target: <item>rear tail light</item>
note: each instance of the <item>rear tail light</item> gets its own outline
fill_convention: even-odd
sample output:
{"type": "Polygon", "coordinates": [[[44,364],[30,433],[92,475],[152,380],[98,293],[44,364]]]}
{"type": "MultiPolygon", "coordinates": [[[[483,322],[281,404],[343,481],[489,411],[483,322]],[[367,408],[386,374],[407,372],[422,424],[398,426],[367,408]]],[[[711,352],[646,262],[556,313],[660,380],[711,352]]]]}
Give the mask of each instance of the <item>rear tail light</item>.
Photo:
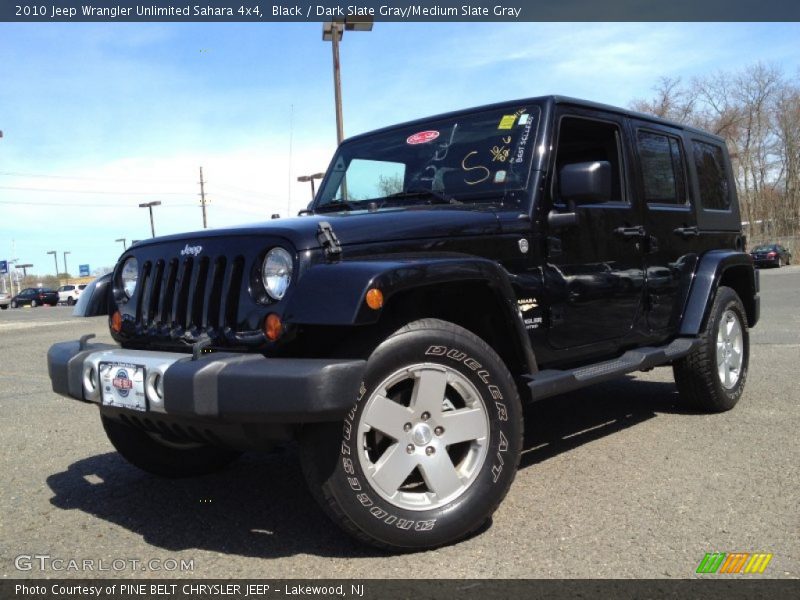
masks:
{"type": "Polygon", "coordinates": [[[776,252],[772,251],[774,252],[769,252],[767,256],[771,258],[776,256],[776,252]]]}

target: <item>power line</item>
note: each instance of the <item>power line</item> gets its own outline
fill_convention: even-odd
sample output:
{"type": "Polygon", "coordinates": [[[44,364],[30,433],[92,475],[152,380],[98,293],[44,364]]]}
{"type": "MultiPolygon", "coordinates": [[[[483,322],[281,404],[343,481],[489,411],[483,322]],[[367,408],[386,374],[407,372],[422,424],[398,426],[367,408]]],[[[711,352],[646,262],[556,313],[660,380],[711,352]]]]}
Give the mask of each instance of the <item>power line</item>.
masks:
{"type": "Polygon", "coordinates": [[[89,194],[120,195],[134,195],[157,196],[170,195],[185,196],[188,194],[181,192],[143,192],[121,191],[120,192],[112,191],[60,189],[50,188],[36,188],[7,186],[0,186],[0,189],[17,191],[36,192],[74,193],[89,194]]]}
{"type": "MultiPolygon", "coordinates": [[[[83,180],[88,181],[105,181],[128,182],[140,182],[140,179],[123,179],[115,177],[98,177],[76,176],[56,174],[29,173],[25,172],[14,172],[0,171],[0,175],[15,177],[32,177],[54,179],[83,180]]],[[[185,181],[180,179],[156,178],[148,181],[163,183],[185,183],[185,181]]]]}
{"type": "MultiPolygon", "coordinates": [[[[0,200],[0,204],[25,206],[34,207],[41,206],[64,207],[62,208],[79,207],[108,208],[109,203],[85,203],[63,202],[59,203],[51,202],[35,202],[10,200],[0,200]]],[[[172,203],[164,205],[164,208],[185,207],[195,206],[194,204],[188,203],[172,203]]],[[[136,208],[136,205],[115,205],[114,208],[136,208]]]]}

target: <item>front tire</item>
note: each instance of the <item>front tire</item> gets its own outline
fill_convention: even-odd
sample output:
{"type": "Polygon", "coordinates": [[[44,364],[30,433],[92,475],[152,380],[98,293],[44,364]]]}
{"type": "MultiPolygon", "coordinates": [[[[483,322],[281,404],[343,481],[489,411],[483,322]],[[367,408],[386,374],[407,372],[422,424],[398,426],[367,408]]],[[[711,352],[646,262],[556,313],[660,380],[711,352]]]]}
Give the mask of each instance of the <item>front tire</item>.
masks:
{"type": "Polygon", "coordinates": [[[515,383],[499,356],[481,339],[461,327],[440,320],[424,319],[405,326],[381,343],[370,356],[358,399],[343,423],[306,427],[301,443],[303,468],[312,493],[335,522],[358,539],[379,547],[396,550],[429,549],[462,539],[486,523],[506,494],[514,478],[520,456],[523,429],[521,403],[515,383]]]}
{"type": "Polygon", "coordinates": [[[72,306],[75,304],[75,300],[71,297],[68,297],[66,303],[68,306],[72,306]]]}
{"type": "Polygon", "coordinates": [[[673,368],[676,383],[681,397],[695,408],[708,412],[722,412],[732,409],[739,400],[743,392],[747,376],[749,361],[749,337],[746,314],[741,300],[734,290],[720,285],[715,296],[705,329],[700,336],[700,344],[686,357],[676,362],[673,368]]]}
{"type": "Polygon", "coordinates": [[[31,307],[34,308],[38,306],[38,304],[37,300],[32,300],[31,303],[31,307]]]}
{"type": "Polygon", "coordinates": [[[18,306],[17,302],[16,301],[12,301],[10,304],[10,306],[12,309],[16,309],[18,306]]]}
{"type": "Polygon", "coordinates": [[[158,434],[147,432],[113,419],[101,415],[102,424],[109,440],[117,451],[131,464],[149,473],[168,478],[179,478],[196,476],[210,473],[220,470],[238,458],[242,453],[232,450],[196,443],[169,440],[158,434]]]}

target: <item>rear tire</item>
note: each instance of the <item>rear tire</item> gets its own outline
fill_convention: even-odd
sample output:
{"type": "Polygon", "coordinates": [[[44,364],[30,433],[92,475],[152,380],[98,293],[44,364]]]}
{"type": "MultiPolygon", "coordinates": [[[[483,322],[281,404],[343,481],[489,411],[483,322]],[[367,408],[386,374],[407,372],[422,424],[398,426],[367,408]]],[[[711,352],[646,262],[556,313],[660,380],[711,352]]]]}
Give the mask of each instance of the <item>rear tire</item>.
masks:
{"type": "Polygon", "coordinates": [[[386,549],[408,551],[433,548],[465,538],[487,522],[505,496],[515,476],[522,445],[522,410],[517,388],[503,361],[483,340],[461,327],[440,320],[424,319],[408,324],[381,343],[370,356],[357,401],[343,423],[306,426],[301,439],[302,466],[310,489],[330,517],[347,532],[362,541],[386,549]]]}
{"type": "Polygon", "coordinates": [[[238,458],[242,454],[236,451],[197,443],[189,443],[168,440],[159,434],[149,433],[116,420],[101,415],[102,424],[109,440],[118,452],[130,463],[142,470],[162,477],[173,478],[191,477],[211,473],[222,469],[238,458]]]}
{"type": "Polygon", "coordinates": [[[721,412],[733,409],[743,393],[748,371],[749,359],[749,337],[746,314],[741,300],[734,290],[720,285],[715,296],[705,329],[699,337],[700,343],[689,355],[675,363],[673,369],[676,383],[682,399],[695,408],[707,412],[721,412]]]}
{"type": "Polygon", "coordinates": [[[36,300],[32,300],[31,303],[31,307],[34,308],[38,306],[38,302],[36,300]]]}
{"type": "Polygon", "coordinates": [[[75,304],[75,300],[71,297],[68,297],[66,304],[69,306],[73,306],[75,304]]]}

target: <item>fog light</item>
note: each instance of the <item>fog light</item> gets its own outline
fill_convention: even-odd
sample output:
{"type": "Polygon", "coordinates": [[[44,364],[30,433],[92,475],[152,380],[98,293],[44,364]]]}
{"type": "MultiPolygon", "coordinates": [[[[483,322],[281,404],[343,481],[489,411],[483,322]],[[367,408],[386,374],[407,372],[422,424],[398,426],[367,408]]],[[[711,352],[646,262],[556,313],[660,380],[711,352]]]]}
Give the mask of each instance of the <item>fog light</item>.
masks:
{"type": "Polygon", "coordinates": [[[280,317],[274,313],[270,313],[265,320],[264,329],[267,339],[274,342],[279,338],[282,333],[282,323],[280,317]]]}
{"type": "Polygon", "coordinates": [[[164,399],[164,382],[162,373],[155,371],[148,377],[147,386],[147,395],[151,401],[157,404],[161,404],[164,399]]]}
{"type": "Polygon", "coordinates": [[[113,313],[111,318],[111,322],[110,326],[113,331],[120,334],[122,327],[122,317],[119,311],[113,313]]]}
{"type": "Polygon", "coordinates": [[[366,295],[366,302],[369,307],[374,310],[378,310],[383,307],[384,300],[383,293],[379,289],[375,288],[371,288],[366,295]]]}
{"type": "Polygon", "coordinates": [[[84,373],[83,382],[84,390],[88,397],[94,397],[97,390],[97,376],[94,368],[90,363],[84,367],[84,373]]]}

